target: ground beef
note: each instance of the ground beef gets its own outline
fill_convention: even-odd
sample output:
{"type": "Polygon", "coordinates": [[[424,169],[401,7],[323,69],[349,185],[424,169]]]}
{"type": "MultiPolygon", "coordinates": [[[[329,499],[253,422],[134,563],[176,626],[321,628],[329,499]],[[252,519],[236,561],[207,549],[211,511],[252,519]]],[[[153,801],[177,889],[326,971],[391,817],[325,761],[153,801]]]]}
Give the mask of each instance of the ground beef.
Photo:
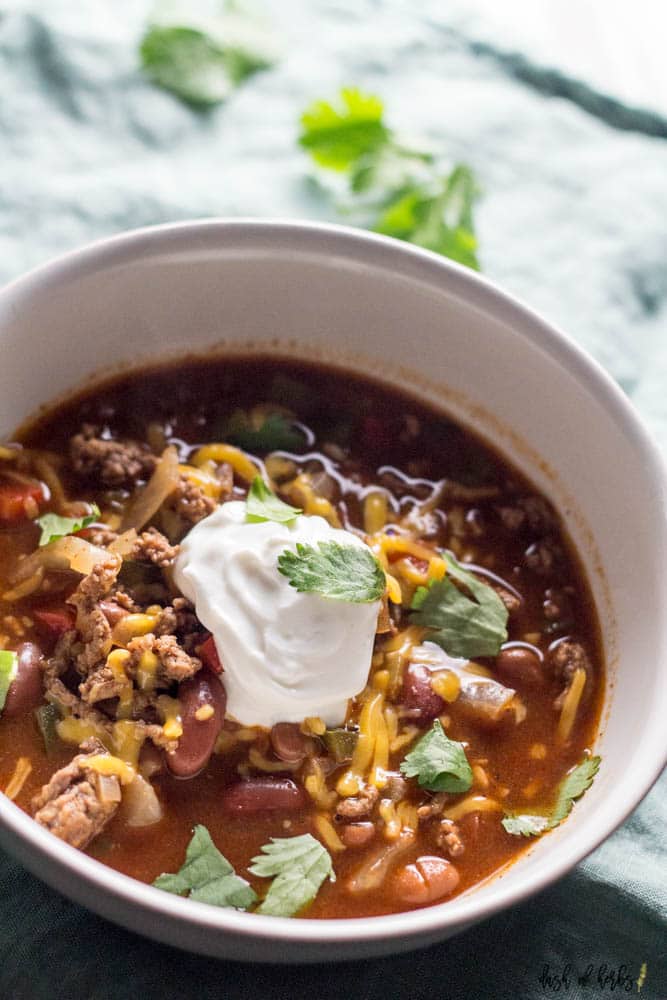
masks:
{"type": "Polygon", "coordinates": [[[99,429],[85,424],[80,432],[70,440],[70,459],[75,472],[84,477],[111,488],[135,485],[137,480],[144,480],[150,477],[155,468],[157,458],[145,444],[131,440],[119,441],[107,439],[99,436],[99,429]]]}
{"type": "Polygon", "coordinates": [[[563,640],[555,645],[551,650],[549,656],[549,662],[557,678],[570,683],[577,669],[584,669],[588,679],[592,672],[592,667],[586,651],[581,643],[571,640],[563,640]]]}
{"type": "Polygon", "coordinates": [[[390,615],[387,595],[383,595],[376,626],[376,634],[395,634],[397,630],[390,615]]]}
{"type": "Polygon", "coordinates": [[[409,786],[407,780],[397,773],[387,773],[386,778],[386,784],[382,792],[382,797],[387,798],[395,802],[403,800],[407,795],[409,786]]]}
{"type": "Polygon", "coordinates": [[[334,818],[339,822],[349,822],[367,818],[372,812],[379,797],[379,792],[374,786],[370,785],[364,788],[358,796],[343,798],[339,801],[334,818]]]}
{"type": "Polygon", "coordinates": [[[592,665],[582,644],[572,640],[566,639],[556,644],[549,653],[549,663],[557,679],[564,682],[564,686],[554,703],[554,708],[559,711],[561,710],[576,670],[583,669],[586,675],[586,682],[581,696],[586,699],[591,689],[592,665]]]}
{"type": "Polygon", "coordinates": [[[121,791],[118,779],[114,776],[103,777],[87,766],[90,756],[108,753],[100,742],[94,739],[86,741],[82,748],[87,752],[78,755],[66,766],[57,771],[32,801],[35,820],[59,838],[77,848],[85,848],[101,831],[115,814],[121,801],[121,791]]]}
{"type": "Polygon", "coordinates": [[[450,800],[450,795],[445,792],[438,792],[433,795],[429,801],[418,807],[418,816],[420,820],[427,820],[433,817],[440,815],[450,800]]]}
{"type": "Polygon", "coordinates": [[[176,597],[171,605],[164,607],[159,614],[157,623],[153,631],[158,636],[167,634],[190,635],[195,635],[198,641],[202,641],[203,634],[201,625],[195,614],[192,604],[185,597],[176,597]]]}
{"type": "Polygon", "coordinates": [[[90,574],[83,578],[69,600],[78,610],[89,610],[97,605],[101,599],[109,595],[116,581],[121,565],[121,558],[109,552],[106,559],[94,566],[90,574]]]}
{"type": "Polygon", "coordinates": [[[97,670],[100,664],[104,663],[112,647],[111,634],[111,627],[107,618],[101,609],[97,607],[77,617],[77,621],[81,620],[81,626],[79,632],[81,648],[76,658],[76,668],[81,675],[86,677],[92,672],[97,670]]]}
{"type": "Polygon", "coordinates": [[[82,533],[83,537],[92,544],[99,547],[107,547],[119,537],[118,533],[105,525],[94,525],[85,529],[82,533]]]}
{"type": "Polygon", "coordinates": [[[129,613],[135,613],[141,611],[141,607],[124,589],[120,588],[112,594],[110,599],[123,610],[129,613]]]}
{"type": "Polygon", "coordinates": [[[497,508],[502,525],[511,533],[528,532],[536,537],[554,532],[557,527],[557,518],[549,504],[542,498],[538,496],[519,497],[513,504],[497,508]]]}
{"type": "Polygon", "coordinates": [[[201,488],[197,486],[188,479],[187,475],[181,474],[177,488],[166,503],[186,524],[194,525],[213,512],[217,505],[216,501],[204,493],[201,488]]]}
{"type": "Polygon", "coordinates": [[[543,604],[543,610],[545,621],[547,622],[546,631],[552,633],[569,629],[574,623],[575,618],[572,601],[573,589],[568,586],[561,588],[548,588],[545,592],[543,604]]]}
{"type": "Polygon", "coordinates": [[[79,673],[85,677],[100,667],[111,649],[111,627],[103,609],[103,600],[114,586],[121,564],[120,557],[109,553],[107,559],[94,567],[90,574],[83,578],[76,589],[68,600],[76,609],[76,633],[72,634],[66,633],[67,645],[61,640],[56,648],[55,656],[60,659],[66,654],[70,657],[70,662],[74,662],[79,673]]]}
{"type": "Polygon", "coordinates": [[[436,842],[439,847],[447,851],[451,858],[455,858],[459,857],[464,853],[465,849],[457,824],[453,821],[446,819],[440,819],[436,833],[436,842]]]}
{"type": "Polygon", "coordinates": [[[118,697],[127,686],[122,680],[118,680],[110,668],[105,664],[89,674],[79,686],[79,690],[82,700],[90,704],[118,697]]]}
{"type": "Polygon", "coordinates": [[[173,682],[180,682],[194,675],[202,666],[201,660],[185,652],[174,635],[165,635],[157,636],[152,633],[130,640],[127,647],[132,655],[126,667],[127,676],[133,677],[139,664],[142,654],[147,651],[154,653],[159,661],[156,681],[158,686],[167,687],[173,682]]]}
{"type": "MultiPolygon", "coordinates": [[[[55,676],[46,676],[45,681],[45,695],[47,700],[54,703],[73,716],[93,725],[97,731],[105,733],[111,738],[113,731],[113,720],[97,708],[85,702],[66,686],[60,678],[55,676]]],[[[155,721],[155,713],[152,709],[155,698],[147,695],[143,692],[135,692],[132,707],[132,717],[146,740],[150,740],[158,747],[172,753],[177,748],[177,741],[165,737],[162,726],[155,721]],[[147,713],[150,717],[144,718],[147,713]],[[147,711],[150,705],[151,710],[147,711]]]]}
{"type": "Polygon", "coordinates": [[[178,546],[173,546],[165,536],[154,527],[150,527],[139,535],[133,547],[131,552],[127,558],[142,562],[149,562],[163,569],[172,565],[178,553],[178,546]]]}
{"type": "Polygon", "coordinates": [[[550,576],[559,569],[563,561],[563,551],[553,539],[546,538],[538,541],[529,546],[524,555],[524,560],[526,567],[540,576],[550,576]]]}

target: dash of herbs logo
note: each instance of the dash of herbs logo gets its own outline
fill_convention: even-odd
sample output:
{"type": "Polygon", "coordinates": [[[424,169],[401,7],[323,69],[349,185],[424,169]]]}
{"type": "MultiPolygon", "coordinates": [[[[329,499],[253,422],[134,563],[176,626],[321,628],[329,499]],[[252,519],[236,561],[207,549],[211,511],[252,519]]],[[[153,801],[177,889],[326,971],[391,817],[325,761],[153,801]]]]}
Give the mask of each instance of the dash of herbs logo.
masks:
{"type": "Polygon", "coordinates": [[[569,963],[561,967],[544,964],[539,977],[539,984],[546,995],[559,994],[566,994],[570,991],[576,991],[580,985],[599,990],[601,994],[626,993],[640,994],[646,982],[648,973],[647,963],[643,961],[635,974],[632,967],[623,963],[617,966],[611,966],[606,963],[596,964],[592,963],[581,969],[576,969],[569,963]]]}

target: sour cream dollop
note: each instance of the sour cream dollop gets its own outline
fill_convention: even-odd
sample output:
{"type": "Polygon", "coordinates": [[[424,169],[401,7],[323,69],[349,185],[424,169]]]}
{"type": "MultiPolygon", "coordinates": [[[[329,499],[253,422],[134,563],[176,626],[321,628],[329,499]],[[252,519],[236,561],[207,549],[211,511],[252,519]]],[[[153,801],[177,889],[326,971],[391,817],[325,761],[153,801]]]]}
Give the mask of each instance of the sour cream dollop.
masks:
{"type": "Polygon", "coordinates": [[[310,716],[318,716],[329,726],[344,722],[348,700],[363,689],[368,676],[380,602],[356,603],[325,598],[313,593],[299,593],[277,569],[278,556],[287,548],[296,550],[297,542],[312,546],[324,541],[365,548],[361,539],[344,530],[332,528],[322,517],[298,515],[290,524],[271,522],[246,523],[246,503],[232,500],[198,523],[183,540],[175,566],[175,580],[182,593],[195,605],[198,618],[212,634],[224,669],[221,679],[227,692],[227,713],[245,725],[271,726],[278,722],[299,722],[310,716]]]}

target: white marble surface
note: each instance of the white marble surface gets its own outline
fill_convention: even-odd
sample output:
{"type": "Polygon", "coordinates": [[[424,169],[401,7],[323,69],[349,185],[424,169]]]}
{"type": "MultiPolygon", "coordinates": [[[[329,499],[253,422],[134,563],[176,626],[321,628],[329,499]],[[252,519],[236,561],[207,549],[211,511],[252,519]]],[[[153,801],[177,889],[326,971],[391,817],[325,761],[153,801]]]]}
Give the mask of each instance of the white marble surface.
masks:
{"type": "Polygon", "coordinates": [[[659,3],[583,2],[462,0],[450,1],[296,0],[261,5],[282,56],[274,69],[253,78],[216,111],[201,116],[145,82],[138,69],[137,45],[151,5],[143,0],[90,0],[84,5],[65,0],[14,0],[3,5],[0,15],[0,139],[0,280],[7,280],[56,253],[125,228],[206,214],[339,218],[327,183],[318,184],[296,143],[298,113],[315,97],[332,95],[341,84],[357,84],[383,95],[391,124],[427,139],[445,163],[461,159],[473,164],[485,194],[477,214],[481,261],[485,273],[568,331],[611,371],[637,403],[656,434],[667,443],[667,346],[665,317],[667,238],[667,75],[661,66],[666,7],[659,3]]]}

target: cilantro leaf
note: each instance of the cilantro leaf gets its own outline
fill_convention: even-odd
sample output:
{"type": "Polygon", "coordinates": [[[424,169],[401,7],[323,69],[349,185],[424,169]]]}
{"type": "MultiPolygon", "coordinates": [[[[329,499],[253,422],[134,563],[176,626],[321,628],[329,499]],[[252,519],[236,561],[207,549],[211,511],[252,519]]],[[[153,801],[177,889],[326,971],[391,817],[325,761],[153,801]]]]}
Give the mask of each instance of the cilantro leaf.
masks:
{"type": "Polygon", "coordinates": [[[569,815],[576,800],[581,797],[591,785],[599,769],[601,759],[598,755],[585,758],[568,774],[560,785],[555,806],[552,813],[550,827],[556,826],[569,815]]]}
{"type": "Polygon", "coordinates": [[[246,521],[252,523],[271,521],[282,523],[288,523],[294,520],[296,516],[302,513],[301,509],[293,507],[285,503],[271,491],[260,476],[256,476],[251,485],[246,502],[246,521]]]}
{"type": "Polygon", "coordinates": [[[155,887],[179,895],[189,894],[190,899],[223,907],[232,907],[238,909],[247,909],[256,902],[257,897],[251,886],[243,879],[235,874],[233,867],[215,846],[207,829],[202,825],[197,825],[194,829],[192,838],[187,848],[185,862],[176,874],[161,874],[153,883],[155,887]]]}
{"type": "Polygon", "coordinates": [[[18,656],[16,652],[8,650],[0,650],[0,714],[4,708],[8,690],[18,671],[18,656]]]}
{"type": "Polygon", "coordinates": [[[518,836],[537,836],[549,829],[549,820],[546,816],[526,814],[514,815],[506,814],[502,820],[502,824],[507,833],[518,836]]]}
{"type": "Polygon", "coordinates": [[[584,758],[563,780],[560,784],[555,805],[550,814],[543,816],[524,814],[512,815],[506,814],[502,821],[502,825],[508,833],[515,835],[536,836],[559,825],[570,813],[576,800],[590,787],[599,769],[601,759],[598,755],[584,758]]]}
{"type": "Polygon", "coordinates": [[[149,26],[141,42],[140,55],[143,69],[152,81],[191,105],[203,108],[217,104],[224,100],[235,87],[252,74],[271,65],[272,59],[261,50],[261,45],[255,38],[246,37],[241,18],[229,16],[207,23],[186,25],[182,24],[156,23],[149,26]]]}
{"type": "Polygon", "coordinates": [[[222,435],[225,440],[245,450],[253,452],[269,452],[278,450],[295,451],[303,447],[305,438],[301,430],[292,422],[287,420],[281,413],[270,413],[259,427],[252,427],[244,411],[237,411],[230,418],[222,429],[222,435]]]}
{"type": "Polygon", "coordinates": [[[260,877],[275,877],[266,896],[256,912],[276,916],[292,916],[300,911],[315,898],[320,887],[327,877],[333,882],[335,878],[331,856],[321,843],[309,834],[288,838],[272,838],[270,843],[261,848],[262,854],[255,857],[248,871],[260,877]]]}
{"type": "Polygon", "coordinates": [[[473,222],[473,207],[479,192],[471,169],[462,163],[443,173],[430,152],[411,148],[403,143],[384,121],[382,101],[376,95],[364,94],[354,87],[341,90],[337,104],[319,100],[313,103],[302,115],[300,143],[320,166],[347,174],[349,191],[357,196],[375,192],[374,204],[366,199],[360,203],[365,216],[362,224],[376,232],[409,242],[433,251],[479,271],[473,222]]]}
{"type": "Polygon", "coordinates": [[[391,134],[383,122],[383,103],[377,96],[363,93],[358,88],[342,88],[338,105],[318,99],[304,111],[301,117],[302,132],[299,138],[300,145],[310,153],[315,161],[321,166],[340,171],[348,170],[361,158],[377,151],[388,142],[391,134]]]}
{"type": "Polygon", "coordinates": [[[507,628],[508,612],[500,598],[492,588],[461,567],[451,553],[447,553],[447,573],[442,580],[432,582],[428,587],[419,587],[413,598],[411,623],[436,630],[427,637],[439,645],[451,656],[469,658],[497,655],[503,642],[507,641],[507,628]],[[468,597],[457,583],[473,596],[468,597]]]}
{"type": "Polygon", "coordinates": [[[397,238],[436,252],[476,270],[480,270],[476,252],[477,242],[473,231],[472,212],[478,193],[477,186],[470,168],[458,164],[448,175],[434,183],[412,185],[401,191],[387,203],[374,228],[377,232],[397,238]]]}
{"type": "Polygon", "coordinates": [[[319,542],[318,547],[297,543],[296,551],[286,548],[278,558],[278,570],[298,592],[312,592],[327,598],[355,603],[369,603],[380,599],[386,588],[386,579],[382,568],[370,549],[333,542],[319,542]]]}
{"type": "Polygon", "coordinates": [[[40,538],[38,543],[40,547],[68,535],[79,531],[98,520],[101,514],[96,504],[92,504],[92,514],[77,518],[62,517],[54,513],[47,513],[38,518],[35,523],[42,529],[40,538]]]}
{"type": "Polygon", "coordinates": [[[424,735],[407,755],[399,768],[406,777],[417,777],[420,787],[436,792],[460,793],[468,791],[472,785],[473,775],[462,744],[448,738],[439,720],[435,720],[430,731],[424,735]]]}

